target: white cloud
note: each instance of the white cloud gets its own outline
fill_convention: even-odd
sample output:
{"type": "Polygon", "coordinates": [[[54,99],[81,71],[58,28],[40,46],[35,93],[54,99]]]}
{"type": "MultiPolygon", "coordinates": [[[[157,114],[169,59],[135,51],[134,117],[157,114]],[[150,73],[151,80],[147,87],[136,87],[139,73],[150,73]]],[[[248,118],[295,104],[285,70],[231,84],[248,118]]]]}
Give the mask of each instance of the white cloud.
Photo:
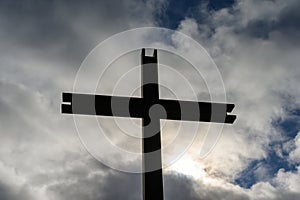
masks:
{"type": "Polygon", "coordinates": [[[295,148],[294,150],[290,152],[290,157],[289,157],[291,161],[291,162],[296,163],[298,163],[299,165],[300,161],[300,132],[298,132],[298,133],[294,140],[294,144],[295,148]]]}

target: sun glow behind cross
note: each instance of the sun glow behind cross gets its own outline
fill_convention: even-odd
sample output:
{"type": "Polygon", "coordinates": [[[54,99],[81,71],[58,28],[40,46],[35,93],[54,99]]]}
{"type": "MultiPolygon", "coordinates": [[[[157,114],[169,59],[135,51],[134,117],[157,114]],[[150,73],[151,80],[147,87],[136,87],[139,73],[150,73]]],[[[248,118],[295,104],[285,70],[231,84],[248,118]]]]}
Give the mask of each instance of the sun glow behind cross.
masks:
{"type": "Polygon", "coordinates": [[[182,174],[193,177],[195,179],[203,178],[207,176],[207,174],[204,169],[204,166],[200,163],[194,160],[190,157],[186,157],[188,156],[184,157],[175,162],[169,169],[171,171],[175,171],[182,174]]]}
{"type": "Polygon", "coordinates": [[[196,160],[189,156],[184,156],[184,157],[175,162],[175,163],[166,170],[175,172],[191,177],[196,180],[199,180],[206,184],[218,184],[219,182],[219,180],[215,178],[210,176],[205,170],[205,166],[200,162],[196,160]]]}

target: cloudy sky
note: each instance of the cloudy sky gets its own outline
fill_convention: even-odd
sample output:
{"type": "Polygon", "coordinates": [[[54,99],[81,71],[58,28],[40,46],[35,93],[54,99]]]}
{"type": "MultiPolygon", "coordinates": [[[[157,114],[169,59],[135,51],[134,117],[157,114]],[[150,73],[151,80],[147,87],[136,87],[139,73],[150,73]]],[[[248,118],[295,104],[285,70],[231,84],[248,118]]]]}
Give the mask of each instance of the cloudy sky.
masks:
{"type": "MultiPolygon", "coordinates": [[[[226,200],[261,200],[300,199],[300,64],[300,2],[296,0],[232,0],[220,1],[194,0],[186,2],[173,0],[125,1],[118,0],[104,1],[42,1],[32,0],[20,1],[0,0],[0,136],[0,200],[92,200],[141,199],[141,175],[121,172],[101,163],[89,153],[78,137],[72,116],[60,114],[61,95],[62,91],[72,91],[77,71],[85,57],[100,43],[114,34],[130,29],[149,26],[162,27],[182,32],[191,37],[203,46],[216,64],[223,80],[228,102],[234,102],[236,106],[234,113],[238,115],[238,119],[233,126],[224,126],[220,138],[210,153],[203,158],[199,154],[208,129],[218,130],[219,124],[191,123],[183,123],[181,131],[184,137],[178,142],[171,142],[173,149],[181,149],[180,144],[187,143],[196,125],[200,127],[192,144],[185,154],[172,165],[164,168],[165,199],[226,200]]],[[[110,93],[115,84],[113,80],[131,81],[125,89],[120,82],[115,93],[123,95],[141,95],[137,90],[126,93],[134,84],[138,88],[140,71],[135,66],[138,61],[134,59],[139,52],[135,51],[114,62],[97,89],[97,93],[110,93]],[[124,78],[120,72],[131,69],[132,74],[124,78]]],[[[140,140],[134,138],[132,143],[118,128],[121,126],[134,136],[140,134],[138,130],[139,121],[120,121],[116,123],[112,118],[96,118],[113,143],[127,151],[140,152],[140,140]]],[[[190,72],[191,66],[187,63],[182,63],[173,55],[162,52],[158,55],[166,55],[165,61],[189,80],[196,93],[197,98],[207,100],[207,89],[203,80],[198,79],[190,72]]],[[[160,80],[177,93],[181,99],[194,100],[187,90],[182,89],[183,83],[177,84],[180,80],[171,74],[170,68],[160,66],[160,80]]],[[[118,161],[118,164],[130,168],[135,164],[130,157],[123,155],[112,155],[101,147],[103,141],[98,141],[100,152],[105,153],[108,161],[118,161]]],[[[166,147],[178,132],[178,123],[164,122],[162,134],[163,143],[166,147]]],[[[98,128],[89,125],[90,117],[79,116],[77,120],[81,121],[87,133],[98,128]]],[[[172,39],[173,48],[181,49],[186,43],[174,35],[172,39]]],[[[169,94],[167,88],[161,88],[162,96],[169,94]]],[[[193,51],[192,46],[186,53],[192,56],[193,51]]],[[[205,58],[199,57],[199,63],[205,63],[205,58]]],[[[167,151],[164,160],[173,154],[167,151]]],[[[83,84],[89,85],[88,77],[83,84]]],[[[213,73],[209,78],[214,79],[213,73]]]]}

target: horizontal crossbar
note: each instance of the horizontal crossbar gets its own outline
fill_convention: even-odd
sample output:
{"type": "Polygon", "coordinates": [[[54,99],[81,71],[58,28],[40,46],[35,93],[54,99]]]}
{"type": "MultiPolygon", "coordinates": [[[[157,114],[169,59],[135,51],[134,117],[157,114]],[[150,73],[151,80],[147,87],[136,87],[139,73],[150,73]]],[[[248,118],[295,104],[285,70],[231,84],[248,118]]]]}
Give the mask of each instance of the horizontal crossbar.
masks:
{"type": "MultiPolygon", "coordinates": [[[[73,93],[62,93],[62,113],[71,114],[91,115],[110,116],[121,117],[144,118],[148,115],[150,107],[143,98],[115,96],[85,94],[73,93]]],[[[234,104],[229,104],[205,102],[198,102],[177,100],[159,99],[155,104],[161,105],[165,110],[167,115],[165,119],[170,120],[197,121],[223,123],[232,123],[236,120],[236,115],[227,115],[234,109],[234,104]]]]}

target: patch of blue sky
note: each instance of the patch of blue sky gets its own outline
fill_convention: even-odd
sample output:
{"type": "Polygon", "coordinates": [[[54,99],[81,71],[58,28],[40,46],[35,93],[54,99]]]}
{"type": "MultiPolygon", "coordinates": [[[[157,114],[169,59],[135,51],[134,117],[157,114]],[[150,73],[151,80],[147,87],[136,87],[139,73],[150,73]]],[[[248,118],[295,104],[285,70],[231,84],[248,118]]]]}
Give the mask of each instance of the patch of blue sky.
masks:
{"type": "Polygon", "coordinates": [[[271,142],[267,148],[267,157],[263,159],[259,160],[255,160],[251,162],[248,166],[239,176],[234,182],[244,188],[249,188],[256,183],[262,181],[269,181],[272,185],[272,180],[276,175],[279,169],[284,169],[285,171],[289,171],[293,172],[297,170],[296,165],[290,162],[288,158],[290,152],[293,147],[286,148],[286,145],[290,145],[288,142],[293,140],[297,135],[300,130],[300,108],[295,110],[291,111],[289,116],[283,120],[278,120],[274,122],[274,126],[282,133],[282,139],[271,142]]]}
{"type": "Polygon", "coordinates": [[[219,9],[232,6],[234,4],[235,0],[191,0],[187,1],[169,0],[164,12],[163,13],[159,18],[160,26],[172,29],[176,29],[182,20],[183,20],[187,17],[193,18],[197,20],[197,21],[201,21],[200,6],[202,5],[206,5],[208,10],[219,10],[219,9]]]}

